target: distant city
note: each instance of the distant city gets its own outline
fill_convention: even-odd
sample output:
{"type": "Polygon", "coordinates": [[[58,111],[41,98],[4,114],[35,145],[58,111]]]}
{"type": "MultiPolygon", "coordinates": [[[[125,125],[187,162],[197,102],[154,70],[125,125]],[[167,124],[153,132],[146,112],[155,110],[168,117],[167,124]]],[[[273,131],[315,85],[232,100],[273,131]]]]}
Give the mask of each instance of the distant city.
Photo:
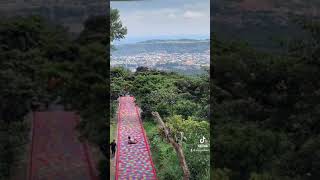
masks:
{"type": "Polygon", "coordinates": [[[196,74],[203,73],[205,69],[209,68],[210,64],[210,51],[209,40],[200,40],[182,39],[177,40],[150,40],[142,42],[131,44],[122,45],[116,46],[116,50],[112,52],[111,61],[111,67],[122,66],[134,72],[138,66],[142,66],[158,70],[180,72],[186,74],[196,74]]]}

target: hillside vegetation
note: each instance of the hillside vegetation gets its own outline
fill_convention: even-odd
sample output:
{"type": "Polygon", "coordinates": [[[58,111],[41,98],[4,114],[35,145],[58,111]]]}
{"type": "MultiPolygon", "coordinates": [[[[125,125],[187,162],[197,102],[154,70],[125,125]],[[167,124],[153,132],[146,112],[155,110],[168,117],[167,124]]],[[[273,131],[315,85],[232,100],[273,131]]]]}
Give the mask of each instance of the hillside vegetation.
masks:
{"type": "Polygon", "coordinates": [[[155,164],[157,174],[159,179],[182,179],[182,171],[176,154],[173,147],[166,140],[162,132],[157,126],[151,114],[152,111],[157,111],[162,117],[174,136],[180,137],[180,132],[184,133],[183,143],[183,148],[191,174],[191,179],[205,179],[209,180],[210,168],[210,157],[209,148],[204,152],[192,152],[191,149],[196,149],[200,139],[204,136],[209,140],[209,81],[208,72],[200,76],[185,76],[175,73],[171,73],[153,70],[147,68],[139,67],[135,73],[129,71],[122,68],[111,68],[111,100],[116,101],[119,96],[128,92],[136,98],[138,105],[143,109],[142,117],[148,138],[150,142],[153,160],[155,164]]]}
{"type": "Polygon", "coordinates": [[[284,41],[289,40],[293,37],[303,37],[307,34],[304,34],[296,23],[292,23],[292,20],[298,17],[305,16],[309,18],[319,19],[320,15],[318,10],[320,6],[319,2],[314,1],[292,0],[217,0],[211,3],[212,16],[211,21],[213,27],[211,30],[218,33],[218,37],[222,37],[226,40],[239,40],[248,42],[251,46],[260,50],[271,51],[271,50],[279,52],[279,41],[284,41]]]}
{"type": "Polygon", "coordinates": [[[0,20],[0,65],[1,69],[0,78],[0,94],[1,99],[0,114],[0,180],[6,180],[10,178],[20,164],[21,160],[27,158],[22,156],[26,150],[26,145],[29,140],[29,125],[24,117],[32,110],[39,110],[39,105],[49,103],[56,100],[61,96],[61,104],[69,105],[80,114],[82,119],[78,128],[81,136],[87,140],[93,145],[99,147],[104,143],[104,139],[108,134],[107,118],[109,113],[108,108],[108,103],[106,103],[108,88],[108,77],[106,71],[108,68],[107,55],[105,49],[107,40],[104,38],[106,33],[105,23],[106,17],[94,17],[88,18],[84,25],[84,30],[80,33],[75,40],[71,39],[71,33],[60,25],[50,23],[43,18],[36,16],[31,16],[27,17],[17,17],[0,20]]]}
{"type": "Polygon", "coordinates": [[[320,74],[320,38],[320,27],[319,22],[301,19],[298,24],[308,34],[308,38],[295,40],[289,43],[288,50],[282,56],[271,53],[261,53],[246,45],[238,42],[228,43],[216,40],[219,35],[213,36],[212,78],[211,85],[212,96],[211,106],[213,111],[211,130],[214,135],[212,140],[214,169],[213,170],[213,177],[217,179],[244,180],[317,180],[320,176],[320,158],[319,154],[320,150],[319,142],[320,132],[319,114],[320,96],[319,92],[320,88],[319,80],[320,74]]]}

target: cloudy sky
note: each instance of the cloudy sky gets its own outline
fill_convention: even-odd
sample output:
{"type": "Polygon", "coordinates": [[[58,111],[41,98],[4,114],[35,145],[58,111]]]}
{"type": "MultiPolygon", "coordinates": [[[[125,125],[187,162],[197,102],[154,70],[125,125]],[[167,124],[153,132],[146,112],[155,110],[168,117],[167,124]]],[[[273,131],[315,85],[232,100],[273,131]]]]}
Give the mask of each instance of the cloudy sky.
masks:
{"type": "Polygon", "coordinates": [[[142,1],[133,1],[129,2],[125,1],[117,2],[111,2],[111,7],[119,10],[121,20],[128,29],[128,33],[125,41],[135,41],[151,39],[155,38],[159,39],[168,38],[166,39],[179,38],[208,38],[210,33],[210,0],[146,0],[142,1]]]}

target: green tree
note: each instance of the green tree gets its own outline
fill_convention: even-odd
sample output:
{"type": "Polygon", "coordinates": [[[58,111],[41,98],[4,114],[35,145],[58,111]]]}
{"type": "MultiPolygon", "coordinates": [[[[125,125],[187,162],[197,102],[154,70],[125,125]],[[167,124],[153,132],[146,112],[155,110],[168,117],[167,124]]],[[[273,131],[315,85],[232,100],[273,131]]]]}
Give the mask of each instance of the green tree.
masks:
{"type": "Polygon", "coordinates": [[[121,23],[120,17],[119,10],[115,9],[111,9],[110,12],[110,43],[111,43],[115,40],[119,40],[124,38],[127,33],[127,28],[123,26],[122,21],[121,23]]]}
{"type": "Polygon", "coordinates": [[[208,151],[191,151],[197,149],[198,149],[198,144],[200,144],[199,139],[204,137],[208,140],[207,142],[208,146],[210,144],[209,137],[210,137],[209,124],[207,121],[196,120],[196,119],[190,117],[187,119],[183,119],[182,116],[176,115],[168,118],[167,117],[166,124],[170,131],[175,137],[179,137],[183,132],[183,141],[182,143],[188,166],[190,170],[191,175],[190,179],[210,179],[210,155],[209,146],[205,149],[208,151]]]}

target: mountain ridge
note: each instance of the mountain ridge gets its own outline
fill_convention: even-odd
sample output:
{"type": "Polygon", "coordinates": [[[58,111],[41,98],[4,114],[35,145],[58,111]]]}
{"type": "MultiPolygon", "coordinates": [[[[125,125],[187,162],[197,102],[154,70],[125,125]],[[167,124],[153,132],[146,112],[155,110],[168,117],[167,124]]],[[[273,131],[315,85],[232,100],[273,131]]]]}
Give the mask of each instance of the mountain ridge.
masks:
{"type": "Polygon", "coordinates": [[[199,39],[152,39],[150,40],[142,41],[135,43],[138,44],[142,44],[157,43],[188,43],[203,42],[207,42],[210,40],[208,39],[203,39],[205,40],[199,39]]]}
{"type": "Polygon", "coordinates": [[[210,49],[210,43],[209,39],[204,40],[192,39],[181,39],[173,40],[169,39],[171,40],[152,40],[144,41],[137,43],[127,44],[115,45],[115,50],[111,52],[115,56],[131,55],[135,54],[144,53],[163,52],[170,53],[201,53],[206,51],[210,49]]]}

